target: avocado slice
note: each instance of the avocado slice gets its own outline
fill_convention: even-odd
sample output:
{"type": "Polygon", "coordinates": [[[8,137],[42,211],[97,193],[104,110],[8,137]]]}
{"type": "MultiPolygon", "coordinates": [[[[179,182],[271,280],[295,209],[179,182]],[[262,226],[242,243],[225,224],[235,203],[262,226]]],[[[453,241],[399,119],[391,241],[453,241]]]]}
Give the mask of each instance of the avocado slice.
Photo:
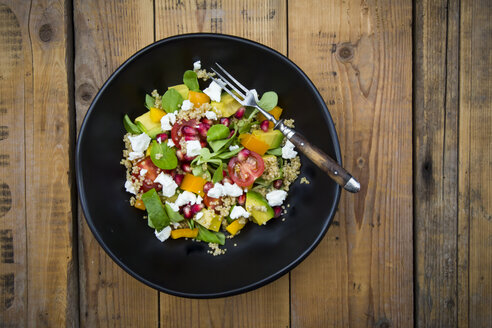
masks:
{"type": "Polygon", "coordinates": [[[170,89],[175,89],[183,98],[185,100],[189,98],[189,88],[184,84],[179,84],[181,85],[177,85],[173,86],[167,88],[170,89]]]}
{"type": "Polygon", "coordinates": [[[154,138],[159,134],[162,132],[161,126],[160,122],[153,122],[150,116],[150,111],[149,111],[144,114],[136,118],[135,121],[138,127],[149,136],[149,137],[154,138]]]}
{"type": "Polygon", "coordinates": [[[274,211],[269,205],[266,199],[260,194],[256,192],[252,191],[248,191],[246,195],[246,204],[245,202],[246,210],[253,216],[253,221],[259,225],[263,225],[272,218],[274,217],[274,211]]]}
{"type": "Polygon", "coordinates": [[[265,132],[261,130],[255,130],[251,133],[254,135],[259,139],[269,145],[269,149],[277,148],[280,147],[283,140],[284,136],[281,131],[272,129],[265,132]]]}
{"type": "Polygon", "coordinates": [[[212,210],[202,210],[203,216],[202,216],[198,219],[193,219],[197,222],[204,227],[212,231],[218,232],[221,226],[221,224],[223,217],[217,214],[212,210]]]}
{"type": "Polygon", "coordinates": [[[227,117],[229,117],[236,113],[236,112],[242,105],[238,102],[230,95],[224,92],[221,96],[221,101],[219,102],[212,101],[211,106],[216,108],[217,110],[221,112],[222,116],[227,117]]]}

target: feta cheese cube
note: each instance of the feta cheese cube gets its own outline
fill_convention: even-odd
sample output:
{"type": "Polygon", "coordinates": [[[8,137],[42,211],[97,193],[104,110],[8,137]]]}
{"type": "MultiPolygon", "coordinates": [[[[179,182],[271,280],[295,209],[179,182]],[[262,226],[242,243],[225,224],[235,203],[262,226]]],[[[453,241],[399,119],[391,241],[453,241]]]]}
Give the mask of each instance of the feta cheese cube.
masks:
{"type": "Polygon", "coordinates": [[[133,152],[141,153],[145,152],[149,145],[151,141],[151,139],[146,133],[142,133],[142,134],[135,136],[129,136],[128,138],[130,141],[133,152]]]}
{"type": "Polygon", "coordinates": [[[170,131],[175,123],[176,121],[176,115],[173,113],[168,113],[162,117],[160,121],[161,123],[161,129],[164,131],[170,131]]]}
{"type": "Polygon", "coordinates": [[[171,147],[175,147],[175,145],[172,139],[168,139],[167,142],[168,147],[173,148],[171,147]]]}
{"type": "Polygon", "coordinates": [[[223,186],[224,188],[224,194],[228,196],[234,197],[238,197],[242,195],[243,193],[243,191],[236,183],[232,184],[225,182],[223,186]]]}
{"type": "Polygon", "coordinates": [[[170,175],[166,174],[162,171],[156,178],[154,181],[156,183],[160,183],[162,186],[162,192],[164,196],[168,197],[172,197],[175,193],[175,192],[178,187],[174,180],[170,175]]]}
{"type": "Polygon", "coordinates": [[[196,140],[192,140],[190,141],[186,141],[186,154],[189,156],[196,156],[200,154],[201,146],[200,141],[196,140]]]}
{"type": "Polygon", "coordinates": [[[196,203],[197,199],[196,195],[194,193],[187,191],[182,192],[184,193],[179,194],[179,195],[175,202],[175,205],[179,207],[189,204],[193,205],[196,203]]]}
{"type": "Polygon", "coordinates": [[[208,119],[213,120],[217,120],[217,116],[215,112],[211,111],[207,111],[206,113],[205,111],[205,117],[208,119]]]}
{"type": "Polygon", "coordinates": [[[283,190],[274,190],[266,194],[266,198],[270,206],[279,206],[283,203],[287,196],[287,192],[283,190]]]}
{"type": "Polygon", "coordinates": [[[191,110],[189,109],[193,109],[194,104],[189,100],[184,100],[181,106],[181,110],[186,111],[191,110]]]}
{"type": "Polygon", "coordinates": [[[136,195],[136,191],[134,186],[132,182],[127,180],[127,182],[126,180],[124,187],[125,185],[126,192],[128,192],[134,195],[136,195]]]}
{"type": "Polygon", "coordinates": [[[218,84],[214,81],[212,81],[209,86],[205,89],[202,91],[209,96],[212,101],[220,102],[221,97],[221,93],[222,89],[219,84],[218,84]]]}
{"type": "Polygon", "coordinates": [[[130,152],[128,158],[130,160],[134,160],[144,157],[144,153],[142,152],[130,152]]]}
{"type": "Polygon", "coordinates": [[[193,64],[193,70],[200,70],[201,68],[201,62],[199,59],[197,62],[196,60],[193,64]]]}
{"type": "Polygon", "coordinates": [[[287,141],[285,145],[282,148],[282,158],[287,159],[291,159],[296,157],[297,155],[297,151],[294,150],[294,144],[293,144],[289,141],[287,141]]]}
{"type": "Polygon", "coordinates": [[[156,229],[155,232],[155,236],[162,242],[163,242],[169,238],[171,233],[171,227],[169,226],[167,226],[159,232],[156,229]]]}
{"type": "Polygon", "coordinates": [[[250,213],[245,210],[242,206],[236,205],[232,210],[229,215],[231,219],[237,219],[241,217],[248,218],[250,215],[250,213]]]}

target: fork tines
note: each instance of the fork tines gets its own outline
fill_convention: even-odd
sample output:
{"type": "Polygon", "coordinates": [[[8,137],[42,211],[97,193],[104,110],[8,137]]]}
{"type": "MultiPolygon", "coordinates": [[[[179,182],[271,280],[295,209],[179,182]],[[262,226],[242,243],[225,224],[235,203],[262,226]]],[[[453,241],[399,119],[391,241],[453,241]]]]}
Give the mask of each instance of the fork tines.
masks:
{"type": "Polygon", "coordinates": [[[224,89],[228,93],[235,98],[238,102],[242,102],[242,99],[240,99],[234,94],[233,90],[240,96],[244,99],[246,95],[250,91],[246,88],[229,73],[221,66],[217,63],[215,63],[219,69],[224,75],[223,75],[217,70],[212,67],[211,69],[220,79],[215,78],[211,78],[224,89]],[[228,78],[224,77],[224,76],[225,74],[228,78]]]}

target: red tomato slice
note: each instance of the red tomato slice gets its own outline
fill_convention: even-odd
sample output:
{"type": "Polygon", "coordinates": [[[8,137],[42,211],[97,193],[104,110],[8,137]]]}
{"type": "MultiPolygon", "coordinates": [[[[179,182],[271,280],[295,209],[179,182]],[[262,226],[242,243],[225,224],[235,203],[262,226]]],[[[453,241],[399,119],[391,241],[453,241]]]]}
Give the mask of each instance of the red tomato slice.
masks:
{"type": "Polygon", "coordinates": [[[144,192],[154,188],[158,191],[162,189],[162,186],[158,183],[154,183],[155,178],[157,177],[160,172],[160,170],[152,161],[150,157],[147,157],[142,160],[136,164],[140,169],[138,173],[134,176],[137,178],[139,174],[141,169],[146,169],[147,171],[145,178],[142,184],[141,190],[144,192]]]}
{"type": "Polygon", "coordinates": [[[194,128],[196,127],[196,120],[194,119],[190,119],[192,120],[181,122],[176,122],[173,126],[172,130],[171,131],[171,137],[174,143],[179,150],[181,148],[180,143],[180,141],[183,137],[184,136],[182,131],[183,127],[188,126],[194,128]]]}
{"type": "Polygon", "coordinates": [[[209,196],[205,194],[203,198],[203,202],[206,206],[208,208],[213,209],[217,206],[222,203],[222,200],[217,198],[209,197],[209,196]]]}
{"type": "Polygon", "coordinates": [[[255,152],[251,151],[249,156],[243,161],[239,161],[238,156],[232,157],[228,164],[228,169],[229,175],[236,184],[241,187],[247,187],[253,184],[256,179],[263,174],[264,170],[264,162],[261,156],[255,152]]]}

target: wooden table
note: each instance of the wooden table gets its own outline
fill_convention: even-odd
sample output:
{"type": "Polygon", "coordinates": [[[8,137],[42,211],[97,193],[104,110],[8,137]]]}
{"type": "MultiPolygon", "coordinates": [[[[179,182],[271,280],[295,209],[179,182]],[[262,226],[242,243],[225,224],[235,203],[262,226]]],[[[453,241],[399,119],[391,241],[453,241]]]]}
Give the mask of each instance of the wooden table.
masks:
{"type": "Polygon", "coordinates": [[[83,327],[406,327],[484,327],[492,325],[492,161],[491,6],[487,0],[356,1],[274,0],[267,1],[201,0],[90,1],[6,0],[0,6],[0,326],[83,327]],[[78,204],[73,171],[74,147],[78,129],[94,95],[106,79],[128,56],[158,39],[187,32],[213,32],[237,35],[261,42],[287,55],[309,75],[324,97],[334,119],[340,140],[344,164],[363,184],[359,195],[344,193],[333,225],[318,248],[293,271],[263,288],[238,296],[212,300],[190,300],[159,293],[130,277],[105,254],[88,229],[78,204]]]}

